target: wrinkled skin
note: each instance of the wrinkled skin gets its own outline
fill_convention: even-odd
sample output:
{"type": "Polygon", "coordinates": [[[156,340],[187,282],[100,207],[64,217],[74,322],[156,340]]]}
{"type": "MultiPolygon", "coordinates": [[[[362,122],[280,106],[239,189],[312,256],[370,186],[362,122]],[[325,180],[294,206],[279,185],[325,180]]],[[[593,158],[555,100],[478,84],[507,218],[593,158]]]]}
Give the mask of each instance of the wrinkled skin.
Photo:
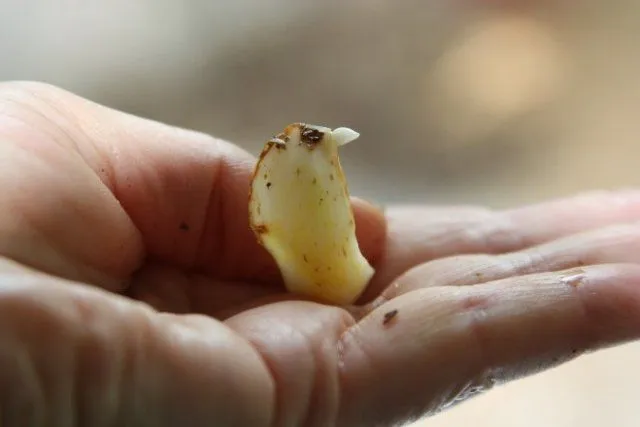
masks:
{"type": "Polygon", "coordinates": [[[132,425],[165,426],[385,426],[435,412],[499,383],[545,369],[586,352],[636,339],[640,330],[640,193],[632,191],[590,194],[501,212],[472,207],[392,207],[383,213],[364,201],[353,199],[360,245],[378,271],[363,300],[355,307],[332,307],[287,296],[273,261],[256,242],[247,224],[247,191],[255,159],[229,143],[110,110],[53,87],[34,83],[0,84],[0,422],[2,426],[132,425]],[[385,313],[395,310],[398,314],[383,325],[385,313]]]}

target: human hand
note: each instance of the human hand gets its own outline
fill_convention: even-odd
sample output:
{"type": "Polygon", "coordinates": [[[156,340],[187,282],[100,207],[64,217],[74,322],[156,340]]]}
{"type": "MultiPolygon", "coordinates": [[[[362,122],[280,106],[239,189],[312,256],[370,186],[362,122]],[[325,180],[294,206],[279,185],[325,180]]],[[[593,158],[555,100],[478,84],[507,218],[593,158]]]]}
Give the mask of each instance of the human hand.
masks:
{"type": "Polygon", "coordinates": [[[359,242],[378,272],[359,305],[352,307],[331,307],[285,294],[275,263],[255,241],[247,222],[247,194],[254,158],[228,143],[113,111],[43,84],[12,83],[0,85],[0,422],[3,426],[128,425],[171,426],[382,426],[432,413],[503,381],[542,370],[583,353],[638,338],[640,328],[640,228],[640,192],[601,193],[500,212],[470,207],[399,207],[382,213],[363,201],[354,200],[359,242]]]}

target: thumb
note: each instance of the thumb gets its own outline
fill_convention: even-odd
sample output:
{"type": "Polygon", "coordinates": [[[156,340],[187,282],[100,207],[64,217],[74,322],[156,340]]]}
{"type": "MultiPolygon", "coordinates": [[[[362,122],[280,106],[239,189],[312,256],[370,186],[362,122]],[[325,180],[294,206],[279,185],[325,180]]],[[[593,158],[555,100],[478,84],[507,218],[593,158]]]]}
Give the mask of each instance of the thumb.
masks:
{"type": "MultiPolygon", "coordinates": [[[[37,83],[13,82],[0,84],[0,118],[17,125],[2,125],[1,131],[4,144],[0,144],[0,159],[12,159],[0,168],[0,181],[13,183],[0,191],[0,205],[10,207],[0,214],[0,252],[33,267],[67,278],[95,284],[114,291],[121,291],[146,258],[183,268],[208,273],[221,280],[278,282],[279,271],[266,250],[259,246],[249,226],[248,195],[255,164],[255,157],[234,145],[205,135],[137,117],[96,104],[59,88],[37,83]]],[[[354,199],[356,223],[363,253],[371,260],[381,253],[385,233],[383,215],[368,204],[354,199]]]]}
{"type": "Polygon", "coordinates": [[[221,323],[205,317],[162,315],[144,305],[95,288],[65,281],[32,271],[4,259],[0,263],[0,343],[0,401],[2,426],[91,426],[95,425],[200,426],[268,426],[274,405],[274,385],[266,367],[257,353],[247,342],[221,323]]]}

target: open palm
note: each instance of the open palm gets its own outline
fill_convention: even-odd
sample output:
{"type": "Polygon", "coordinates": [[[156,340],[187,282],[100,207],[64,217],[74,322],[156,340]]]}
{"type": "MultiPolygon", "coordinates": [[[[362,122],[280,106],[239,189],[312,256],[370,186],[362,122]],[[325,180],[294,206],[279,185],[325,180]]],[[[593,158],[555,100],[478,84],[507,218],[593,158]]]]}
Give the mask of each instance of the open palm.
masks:
{"type": "Polygon", "coordinates": [[[471,207],[397,207],[382,213],[364,201],[353,200],[360,246],[378,272],[359,304],[352,307],[332,307],[286,294],[273,259],[256,243],[247,221],[247,195],[254,158],[223,141],[113,111],[53,87],[32,83],[0,84],[0,407],[3,426],[43,425],[258,426],[384,426],[436,412],[501,382],[538,371],[588,351],[637,338],[640,327],[640,193],[599,193],[501,212],[471,207]]]}

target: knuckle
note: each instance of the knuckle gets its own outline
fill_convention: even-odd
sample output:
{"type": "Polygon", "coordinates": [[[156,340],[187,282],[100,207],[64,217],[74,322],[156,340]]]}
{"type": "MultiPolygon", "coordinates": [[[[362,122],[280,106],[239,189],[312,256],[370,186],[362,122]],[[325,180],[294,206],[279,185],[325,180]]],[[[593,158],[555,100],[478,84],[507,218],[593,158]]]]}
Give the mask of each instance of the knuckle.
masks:
{"type": "Polygon", "coordinates": [[[4,82],[0,83],[0,110],[9,113],[14,109],[26,109],[37,110],[47,100],[51,100],[62,99],[69,96],[69,93],[58,87],[48,83],[33,81],[13,81],[9,82],[4,82]]]}
{"type": "Polygon", "coordinates": [[[71,113],[72,109],[68,108],[73,102],[73,96],[62,89],[47,83],[25,81],[0,83],[0,116],[4,119],[0,131],[12,141],[22,141],[21,145],[33,146],[32,140],[40,141],[45,140],[64,140],[70,133],[74,133],[76,129],[75,115],[71,113]]]}
{"type": "Polygon", "coordinates": [[[474,227],[465,230],[466,235],[468,241],[472,242],[471,246],[482,252],[497,254],[509,252],[517,248],[527,247],[528,243],[525,238],[522,232],[509,215],[502,213],[496,213],[483,222],[474,227]]]}
{"type": "Polygon", "coordinates": [[[10,81],[6,82],[0,82],[0,98],[3,98],[9,94],[13,96],[20,95],[27,96],[31,96],[45,94],[58,94],[65,93],[65,91],[59,87],[46,82],[34,81],[10,81]]]}
{"type": "Polygon", "coordinates": [[[493,304],[491,296],[482,292],[466,291],[461,296],[459,302],[460,311],[466,316],[466,320],[465,331],[469,338],[469,342],[474,344],[472,348],[476,356],[474,358],[482,370],[489,369],[493,366],[492,353],[490,346],[491,340],[491,332],[487,322],[489,310],[493,304]]]}
{"type": "Polygon", "coordinates": [[[503,264],[499,258],[493,255],[464,254],[432,260],[413,268],[396,280],[395,284],[384,291],[382,295],[385,300],[389,300],[407,292],[424,288],[451,286],[468,286],[485,282],[492,279],[493,270],[504,269],[503,264]]]}

